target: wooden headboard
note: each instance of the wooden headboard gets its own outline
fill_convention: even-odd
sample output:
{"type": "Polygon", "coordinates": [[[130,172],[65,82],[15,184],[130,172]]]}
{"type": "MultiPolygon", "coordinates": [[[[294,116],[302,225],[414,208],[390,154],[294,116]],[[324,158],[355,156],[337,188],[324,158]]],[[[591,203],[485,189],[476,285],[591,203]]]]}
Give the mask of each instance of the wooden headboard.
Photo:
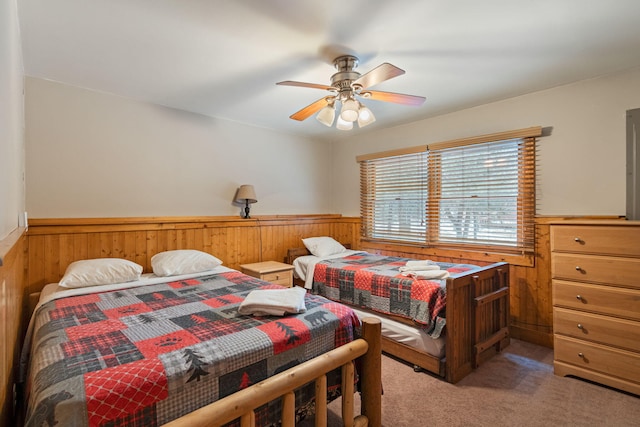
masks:
{"type": "MultiPolygon", "coordinates": [[[[293,264],[293,261],[297,258],[303,256],[312,255],[306,247],[299,247],[297,248],[289,248],[287,251],[287,255],[284,261],[288,264],[293,264]]],[[[341,243],[347,249],[351,249],[351,244],[347,243],[341,243]]]]}

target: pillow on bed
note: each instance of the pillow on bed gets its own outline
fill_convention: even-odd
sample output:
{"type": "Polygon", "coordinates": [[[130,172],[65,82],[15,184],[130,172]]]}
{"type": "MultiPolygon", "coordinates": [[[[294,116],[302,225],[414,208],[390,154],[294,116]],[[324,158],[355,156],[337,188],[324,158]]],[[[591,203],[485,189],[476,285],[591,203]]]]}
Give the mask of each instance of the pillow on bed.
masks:
{"type": "Polygon", "coordinates": [[[324,257],[344,252],[346,251],[346,248],[341,244],[332,238],[324,236],[325,237],[314,237],[303,239],[302,240],[306,248],[314,255],[318,257],[324,257]]]}
{"type": "Polygon", "coordinates": [[[157,276],[172,276],[185,274],[198,273],[204,271],[211,270],[221,265],[222,261],[210,254],[196,250],[173,250],[158,253],[151,258],[153,273],[157,276]]]}
{"type": "Polygon", "coordinates": [[[139,280],[143,270],[142,266],[129,260],[117,258],[100,258],[72,262],[67,268],[63,277],[59,282],[59,286],[67,288],[77,288],[95,286],[116,283],[122,283],[139,280]]]}

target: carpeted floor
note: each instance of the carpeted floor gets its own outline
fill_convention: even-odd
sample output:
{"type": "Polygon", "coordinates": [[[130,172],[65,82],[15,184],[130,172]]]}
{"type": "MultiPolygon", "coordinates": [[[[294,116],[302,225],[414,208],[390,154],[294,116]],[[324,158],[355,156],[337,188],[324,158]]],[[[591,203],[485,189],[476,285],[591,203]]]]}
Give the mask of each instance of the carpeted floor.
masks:
{"type": "MultiPolygon", "coordinates": [[[[612,426],[640,426],[640,398],[636,396],[574,378],[554,376],[553,371],[553,350],[517,340],[513,340],[508,348],[488,361],[455,385],[449,384],[428,374],[414,372],[411,366],[383,355],[382,372],[384,394],[382,398],[382,416],[383,426],[390,427],[434,426],[612,426]]],[[[329,426],[340,426],[340,400],[330,403],[329,426]]],[[[312,420],[306,420],[301,426],[313,426],[312,420]]],[[[359,412],[359,403],[357,398],[356,408],[359,412]]]]}

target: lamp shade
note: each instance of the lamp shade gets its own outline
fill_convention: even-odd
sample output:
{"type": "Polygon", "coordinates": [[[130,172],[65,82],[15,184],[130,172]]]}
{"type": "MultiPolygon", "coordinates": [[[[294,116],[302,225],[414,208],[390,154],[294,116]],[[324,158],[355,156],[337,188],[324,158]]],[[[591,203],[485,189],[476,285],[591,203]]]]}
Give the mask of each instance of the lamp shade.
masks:
{"type": "Polygon", "coordinates": [[[343,102],[340,117],[343,120],[347,122],[354,122],[358,117],[358,113],[359,105],[357,101],[353,98],[349,98],[343,102]]]}
{"type": "Polygon", "coordinates": [[[363,127],[374,122],[376,120],[373,114],[370,109],[363,105],[362,104],[359,113],[358,120],[357,120],[359,127],[363,127]]]}
{"type": "Polygon", "coordinates": [[[253,185],[241,185],[238,190],[236,194],[235,201],[241,203],[256,203],[257,199],[253,185]]]}
{"type": "Polygon", "coordinates": [[[319,122],[329,127],[331,127],[333,123],[335,116],[335,108],[332,104],[326,106],[320,110],[316,117],[319,122]]]}

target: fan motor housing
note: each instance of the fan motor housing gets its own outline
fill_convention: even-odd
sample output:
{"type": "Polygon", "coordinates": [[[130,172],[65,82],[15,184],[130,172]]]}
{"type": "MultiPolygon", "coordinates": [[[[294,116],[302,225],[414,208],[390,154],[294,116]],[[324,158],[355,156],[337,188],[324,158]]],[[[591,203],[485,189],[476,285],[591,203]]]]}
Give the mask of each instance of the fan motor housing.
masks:
{"type": "Polygon", "coordinates": [[[338,71],[338,72],[331,76],[331,85],[336,88],[341,92],[352,90],[351,84],[360,77],[360,73],[353,71],[358,65],[358,61],[357,57],[349,55],[339,57],[334,60],[334,64],[338,71]]]}

